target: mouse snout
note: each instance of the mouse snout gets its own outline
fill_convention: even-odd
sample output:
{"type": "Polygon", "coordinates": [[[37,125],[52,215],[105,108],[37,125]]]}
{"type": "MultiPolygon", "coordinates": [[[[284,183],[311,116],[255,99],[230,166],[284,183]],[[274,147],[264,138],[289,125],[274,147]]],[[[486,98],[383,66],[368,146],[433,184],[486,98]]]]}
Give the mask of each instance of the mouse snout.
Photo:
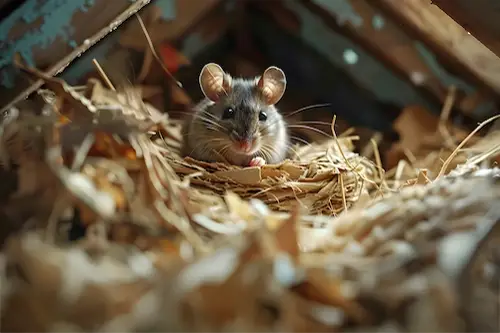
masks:
{"type": "Polygon", "coordinates": [[[248,134],[244,135],[238,133],[234,131],[231,136],[234,143],[234,147],[237,148],[235,149],[244,153],[249,153],[253,151],[256,144],[256,140],[255,136],[249,135],[248,134]]]}
{"type": "Polygon", "coordinates": [[[251,139],[241,139],[236,142],[239,149],[244,152],[248,152],[252,150],[253,144],[253,140],[251,139]]]}

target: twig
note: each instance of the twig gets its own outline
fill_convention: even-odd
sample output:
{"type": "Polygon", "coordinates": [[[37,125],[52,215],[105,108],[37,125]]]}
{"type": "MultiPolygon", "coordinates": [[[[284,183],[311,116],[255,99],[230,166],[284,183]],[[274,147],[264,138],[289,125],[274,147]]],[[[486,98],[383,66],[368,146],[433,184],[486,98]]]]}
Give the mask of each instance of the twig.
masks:
{"type": "Polygon", "coordinates": [[[500,152],[500,145],[496,145],[486,152],[482,154],[476,156],[467,161],[467,164],[478,164],[487,159],[495,155],[499,152],[500,152]]]}
{"type": "Polygon", "coordinates": [[[416,165],[417,159],[416,157],[411,150],[406,147],[404,149],[403,147],[403,152],[406,157],[412,166],[416,165]]]}
{"type": "Polygon", "coordinates": [[[407,166],[408,165],[406,161],[402,159],[402,160],[399,161],[397,166],[394,178],[395,181],[393,185],[393,189],[396,190],[399,188],[401,182],[401,178],[403,174],[404,170],[407,166]]]}
{"type": "Polygon", "coordinates": [[[372,138],[371,140],[370,140],[373,146],[373,151],[375,159],[379,173],[379,176],[382,184],[385,185],[386,185],[384,173],[384,169],[383,168],[379,150],[378,145],[376,140],[372,138]]]}
{"type": "Polygon", "coordinates": [[[147,30],[141,17],[136,13],[135,15],[139,23],[147,41],[152,54],[155,59],[160,65],[169,78],[179,87],[181,88],[183,87],[181,82],[176,79],[175,78],[170,72],[165,65],[161,60],[157,54],[150,36],[147,30]]]}
{"type": "MultiPolygon", "coordinates": [[[[137,77],[137,82],[141,83],[145,80],[147,76],[150,71],[152,63],[153,63],[154,59],[151,49],[148,44],[148,48],[146,48],[144,53],[142,66],[139,73],[137,77]]],[[[150,26],[160,19],[161,15],[161,10],[158,9],[160,8],[154,8],[158,10],[155,10],[151,11],[149,16],[148,25],[149,26],[150,26]]]]}
{"type": "Polygon", "coordinates": [[[350,171],[354,172],[356,174],[362,179],[368,182],[369,183],[373,184],[382,195],[383,197],[383,194],[380,188],[377,183],[373,181],[366,178],[356,171],[356,167],[352,165],[345,155],[342,148],[340,144],[340,142],[336,134],[335,129],[336,115],[334,115],[332,120],[331,127],[332,135],[339,151],[346,164],[350,169],[350,171]]]}
{"type": "Polygon", "coordinates": [[[88,133],[82,143],[76,152],[71,168],[71,171],[76,171],[80,169],[83,165],[88,154],[91,148],[95,141],[95,135],[92,133],[88,133]]]}
{"type": "Polygon", "coordinates": [[[445,161],[437,177],[435,178],[437,179],[444,175],[445,172],[447,168],[453,159],[458,153],[461,148],[482,128],[486,125],[498,119],[500,119],[500,115],[496,115],[496,116],[491,117],[481,123],[460,143],[445,161]]]}
{"type": "Polygon", "coordinates": [[[346,195],[344,185],[343,177],[342,173],[339,173],[340,184],[341,188],[342,198],[345,212],[346,210],[347,212],[347,208],[346,195]]]}
{"type": "MultiPolygon", "coordinates": [[[[81,55],[107,35],[112,31],[107,26],[89,38],[87,38],[83,44],[76,48],[69,54],[63,58],[48,70],[45,74],[50,76],[54,76],[60,73],[75,59],[81,55]]],[[[141,1],[137,1],[124,10],[113,22],[114,25],[118,26],[132,15],[148,4],[151,0],[143,0],[141,1]]],[[[44,84],[43,80],[39,79],[32,85],[21,93],[1,109],[0,112],[1,113],[9,109],[20,101],[25,99],[44,84]]]]}
{"type": "MultiPolygon", "coordinates": [[[[366,145],[361,152],[361,156],[363,156],[367,158],[371,158],[373,153],[374,153],[373,149],[374,147],[373,142],[370,144],[366,144],[366,145]]],[[[370,141],[374,141],[378,144],[382,139],[382,133],[378,132],[376,132],[372,137],[370,140],[370,141]]]]}
{"type": "Polygon", "coordinates": [[[116,90],[109,78],[106,74],[103,69],[98,62],[94,57],[92,61],[101,77],[105,82],[110,90],[117,92],[116,91],[116,90]]]}
{"type": "Polygon", "coordinates": [[[346,157],[343,151],[337,136],[335,130],[336,115],[334,115],[332,120],[331,127],[332,134],[335,142],[338,148],[340,153],[344,160],[347,166],[353,170],[354,170],[354,168],[346,157]]]}
{"type": "Polygon", "coordinates": [[[453,84],[452,86],[450,86],[440,115],[440,119],[438,125],[438,130],[444,139],[446,144],[452,149],[455,145],[454,141],[446,125],[449,119],[451,111],[455,101],[456,97],[456,88],[453,84]]]}
{"type": "Polygon", "coordinates": [[[55,202],[50,215],[48,218],[46,227],[45,232],[45,240],[49,243],[53,244],[56,240],[56,237],[59,223],[59,219],[61,215],[70,204],[70,202],[67,196],[67,193],[60,193],[56,198],[55,202]]]}

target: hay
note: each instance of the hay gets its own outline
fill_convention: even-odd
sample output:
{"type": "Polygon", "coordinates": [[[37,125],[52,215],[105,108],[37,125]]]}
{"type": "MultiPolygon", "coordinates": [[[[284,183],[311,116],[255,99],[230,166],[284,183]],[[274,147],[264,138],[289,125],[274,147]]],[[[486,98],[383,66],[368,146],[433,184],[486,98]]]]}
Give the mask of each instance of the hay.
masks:
{"type": "Polygon", "coordinates": [[[495,329],[495,316],[481,309],[493,307],[496,297],[487,286],[492,277],[469,273],[483,270],[492,263],[474,259],[474,250],[480,248],[475,231],[494,229],[499,218],[500,170],[479,166],[496,154],[496,147],[472,152],[472,164],[466,164],[433,182],[422,170],[391,190],[384,185],[383,173],[374,163],[353,153],[351,138],[341,138],[296,148],[292,158],[278,165],[268,165],[261,168],[243,168],[179,158],[179,124],[140,101],[130,90],[125,94],[105,89],[95,80],[78,92],[58,79],[45,78],[48,87],[56,93],[49,103],[56,111],[40,117],[20,112],[2,124],[2,158],[4,165],[16,170],[20,181],[2,206],[2,218],[22,232],[10,238],[0,258],[0,306],[2,330],[11,331],[326,331],[456,331],[486,323],[495,329]],[[64,220],[77,219],[87,228],[83,238],[70,241],[64,220]],[[485,296],[481,302],[463,302],[477,293],[476,286],[485,296]],[[18,313],[33,319],[26,322],[18,313]]]}
{"type": "Polygon", "coordinates": [[[228,191],[232,192],[244,199],[257,199],[262,201],[275,211],[289,211],[298,202],[310,214],[334,215],[341,212],[345,206],[343,200],[347,201],[347,208],[356,202],[361,194],[367,191],[366,184],[363,179],[375,177],[374,165],[358,155],[348,151],[344,145],[349,164],[357,166],[352,170],[342,158],[334,141],[332,140],[322,144],[315,144],[297,151],[296,160],[287,160],[277,165],[266,165],[261,168],[257,167],[242,168],[219,163],[206,163],[194,160],[190,158],[183,159],[167,156],[168,162],[180,177],[190,176],[190,184],[207,195],[222,195],[228,191]],[[344,187],[340,186],[343,181],[344,187]]]}

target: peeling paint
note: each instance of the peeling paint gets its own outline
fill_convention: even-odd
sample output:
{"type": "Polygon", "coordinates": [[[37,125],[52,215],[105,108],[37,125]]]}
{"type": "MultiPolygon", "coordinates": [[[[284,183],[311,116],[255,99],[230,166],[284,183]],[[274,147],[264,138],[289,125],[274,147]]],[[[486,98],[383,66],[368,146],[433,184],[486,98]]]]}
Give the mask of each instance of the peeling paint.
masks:
{"type": "Polygon", "coordinates": [[[334,13],[336,20],[339,25],[343,25],[349,21],[353,26],[358,27],[362,26],[363,22],[363,18],[356,13],[349,0],[311,0],[315,3],[334,13]]]}
{"type": "Polygon", "coordinates": [[[34,0],[29,0],[0,23],[0,42],[6,43],[7,47],[2,50],[2,55],[0,59],[0,67],[4,66],[10,63],[12,57],[16,52],[20,52],[29,65],[34,65],[34,61],[32,52],[32,48],[36,47],[44,49],[53,43],[57,38],[61,38],[65,42],[70,42],[70,37],[74,30],[71,24],[73,14],[77,11],[85,11],[93,5],[96,0],[52,0],[43,2],[34,0]],[[21,20],[28,24],[33,23],[43,16],[43,21],[40,26],[31,30],[24,34],[21,38],[11,42],[8,37],[12,28],[21,20]]]}
{"type": "MultiPolygon", "coordinates": [[[[96,2],[96,0],[26,0],[23,4],[7,17],[0,22],[0,85],[6,88],[13,88],[18,71],[10,65],[15,52],[20,54],[29,66],[36,66],[35,61],[34,50],[39,49],[45,50],[51,46],[56,40],[65,42],[72,48],[78,47],[78,43],[72,38],[75,30],[72,24],[73,15],[77,12],[87,12],[96,2]],[[28,24],[32,24],[40,20],[41,24],[32,28],[19,38],[12,40],[9,36],[13,28],[21,22],[28,24]]],[[[169,20],[175,18],[175,0],[157,0],[153,2],[162,10],[162,18],[169,20]]],[[[107,42],[102,40],[99,44],[101,48],[105,48],[102,44],[107,42]]],[[[79,71],[83,74],[83,69],[79,70],[77,68],[75,73],[79,71]]],[[[136,2],[132,0],[129,2],[136,2]]]]}
{"type": "Polygon", "coordinates": [[[33,48],[38,48],[45,49],[58,39],[61,39],[66,42],[71,46],[71,41],[70,37],[74,30],[71,24],[72,17],[76,10],[85,11],[95,3],[95,0],[50,0],[46,1],[28,0],[0,23],[0,44],[4,45],[0,52],[0,68],[2,68],[1,83],[4,87],[12,88],[14,83],[13,77],[16,71],[5,66],[10,64],[15,53],[19,52],[28,65],[33,66],[35,65],[33,53],[33,48]],[[13,41],[8,37],[14,26],[21,20],[27,24],[31,24],[43,17],[43,21],[39,26],[28,31],[21,37],[13,41]]]}

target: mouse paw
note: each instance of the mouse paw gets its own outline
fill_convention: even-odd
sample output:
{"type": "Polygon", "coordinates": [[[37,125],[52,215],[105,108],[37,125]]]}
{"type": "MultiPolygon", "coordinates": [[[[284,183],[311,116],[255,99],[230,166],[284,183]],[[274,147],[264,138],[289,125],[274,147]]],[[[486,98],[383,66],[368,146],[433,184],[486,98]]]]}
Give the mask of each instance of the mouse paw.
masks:
{"type": "Polygon", "coordinates": [[[250,161],[249,166],[255,167],[253,166],[262,166],[266,164],[266,161],[261,157],[255,157],[250,161]]]}

